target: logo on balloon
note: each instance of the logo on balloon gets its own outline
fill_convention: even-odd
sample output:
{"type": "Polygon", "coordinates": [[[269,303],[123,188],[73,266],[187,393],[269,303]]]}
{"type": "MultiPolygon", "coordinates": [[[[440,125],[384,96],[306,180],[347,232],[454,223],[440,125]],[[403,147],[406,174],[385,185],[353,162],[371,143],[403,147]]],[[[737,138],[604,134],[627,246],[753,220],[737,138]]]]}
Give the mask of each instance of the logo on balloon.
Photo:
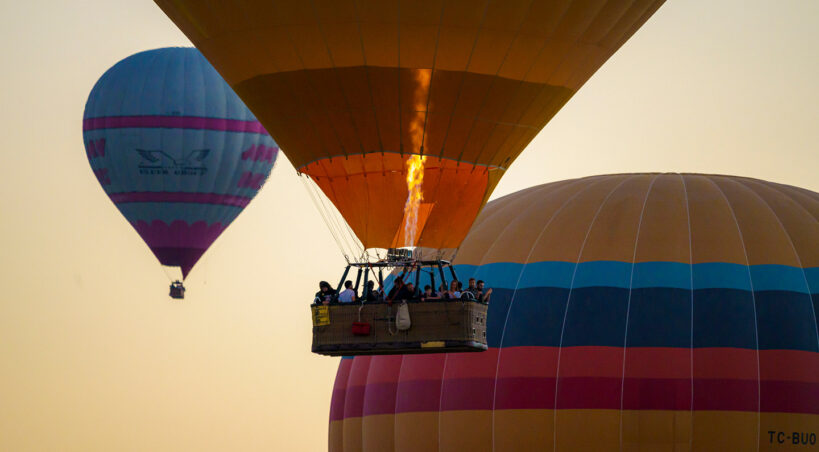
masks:
{"type": "Polygon", "coordinates": [[[142,158],[138,166],[140,175],[166,175],[171,174],[181,176],[199,176],[203,175],[207,172],[207,168],[204,164],[204,160],[210,153],[209,149],[194,150],[181,157],[176,158],[161,150],[151,150],[135,149],[142,158]]]}

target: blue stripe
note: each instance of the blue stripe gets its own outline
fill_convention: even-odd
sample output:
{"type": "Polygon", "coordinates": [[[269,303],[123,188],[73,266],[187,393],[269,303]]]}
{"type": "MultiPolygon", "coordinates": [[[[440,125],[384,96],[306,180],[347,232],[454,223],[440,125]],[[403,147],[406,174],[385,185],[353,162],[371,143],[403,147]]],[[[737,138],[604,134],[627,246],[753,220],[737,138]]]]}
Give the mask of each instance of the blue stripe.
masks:
{"type": "Polygon", "coordinates": [[[703,289],[718,288],[744,290],[750,290],[751,286],[748,267],[744,265],[729,263],[702,263],[693,265],[693,273],[694,287],[697,289],[703,289]]]}
{"type": "Polygon", "coordinates": [[[795,292],[810,293],[810,290],[806,282],[806,274],[802,268],[793,267],[778,265],[756,265],[750,267],[751,274],[755,292],[764,291],[773,291],[782,290],[795,292]]]}
{"type": "Polygon", "coordinates": [[[812,294],[819,294],[819,267],[813,267],[804,269],[805,275],[812,294]]]}
{"type": "Polygon", "coordinates": [[[763,265],[747,266],[730,263],[703,263],[691,265],[673,262],[642,262],[634,265],[632,281],[632,263],[612,261],[601,261],[583,262],[578,265],[568,262],[550,262],[534,262],[526,265],[515,263],[493,263],[480,266],[468,265],[456,265],[458,276],[463,282],[470,277],[485,280],[489,287],[512,289],[522,289],[534,287],[578,288],[589,287],[640,288],[660,287],[667,288],[690,289],[692,278],[694,289],[722,289],[751,290],[752,284],[755,291],[785,291],[807,293],[819,293],[819,267],[804,269],[781,265],[763,265]],[[807,276],[808,285],[804,282],[807,276]]]}
{"type": "Polygon", "coordinates": [[[814,315],[811,311],[819,297],[813,303],[804,293],[780,291],[763,291],[752,296],[751,292],[733,289],[701,289],[693,291],[693,329],[692,324],[692,291],[673,288],[641,288],[632,290],[629,303],[629,289],[604,287],[577,288],[571,291],[561,288],[521,288],[517,292],[507,289],[496,289],[490,304],[487,339],[490,346],[499,347],[513,293],[514,299],[505,329],[503,346],[561,346],[568,346],[624,346],[635,347],[690,347],[693,333],[694,347],[727,347],[757,349],[774,349],[819,351],[814,315]],[[628,308],[628,335],[625,329],[628,308]]]}

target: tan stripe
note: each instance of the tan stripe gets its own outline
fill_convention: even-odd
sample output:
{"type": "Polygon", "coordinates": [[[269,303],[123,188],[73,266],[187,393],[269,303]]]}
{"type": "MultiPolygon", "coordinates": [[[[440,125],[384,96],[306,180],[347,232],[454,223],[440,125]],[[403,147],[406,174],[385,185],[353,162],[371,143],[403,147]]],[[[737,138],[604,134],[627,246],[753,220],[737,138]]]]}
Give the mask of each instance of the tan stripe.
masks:
{"type": "MultiPolygon", "coordinates": [[[[814,450],[807,446],[794,446],[791,438],[779,445],[776,432],[783,432],[785,437],[793,438],[793,433],[819,434],[819,415],[722,411],[699,411],[692,413],[688,411],[639,410],[619,410],[558,410],[556,418],[554,410],[499,410],[494,413],[494,426],[491,410],[451,411],[440,413],[441,435],[436,434],[438,412],[406,413],[396,416],[396,451],[434,451],[439,440],[440,451],[491,451],[521,451],[527,450],[550,451],[592,451],[599,452],[628,450],[671,451],[755,451],[759,445],[761,450],[814,450]],[[773,444],[770,432],[774,432],[773,444]]],[[[367,430],[373,447],[364,447],[368,451],[385,450],[379,433],[367,430]]]]}
{"type": "Polygon", "coordinates": [[[370,451],[379,451],[390,452],[394,450],[394,440],[395,416],[391,414],[384,414],[380,415],[372,415],[363,417],[361,426],[362,430],[362,440],[363,450],[370,451]]]}
{"type": "Polygon", "coordinates": [[[709,176],[695,175],[684,175],[689,203],[691,227],[691,243],[694,263],[715,262],[733,263],[743,265],[747,264],[743,251],[744,247],[731,212],[731,208],[721,194],[719,189],[710,180],[709,176]]]}
{"type": "Polygon", "coordinates": [[[329,425],[328,442],[328,452],[343,452],[344,448],[343,439],[343,428],[344,420],[338,420],[336,421],[331,421],[329,425]]]}
{"type": "Polygon", "coordinates": [[[403,413],[395,415],[395,452],[412,452],[416,451],[433,452],[438,451],[438,441],[439,437],[438,432],[439,412],[415,412],[411,413],[403,413]]]}
{"type": "Polygon", "coordinates": [[[642,219],[636,253],[636,262],[675,262],[690,263],[688,212],[682,178],[678,175],[660,175],[654,183],[648,197],[642,219]]]}
{"type": "Polygon", "coordinates": [[[362,435],[362,418],[358,417],[346,418],[343,421],[343,452],[358,452],[363,450],[362,435]]]}

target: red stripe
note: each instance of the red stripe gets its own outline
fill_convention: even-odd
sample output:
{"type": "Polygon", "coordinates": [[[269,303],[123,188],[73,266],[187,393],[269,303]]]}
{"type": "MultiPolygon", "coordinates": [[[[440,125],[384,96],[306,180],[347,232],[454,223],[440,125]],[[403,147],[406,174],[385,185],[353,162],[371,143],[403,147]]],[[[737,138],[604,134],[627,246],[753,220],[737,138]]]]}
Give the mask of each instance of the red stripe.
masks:
{"type": "Polygon", "coordinates": [[[396,396],[395,413],[412,412],[438,411],[440,406],[442,381],[439,379],[433,380],[425,380],[403,381],[399,382],[396,396]]]}
{"type": "Polygon", "coordinates": [[[194,129],[267,134],[260,122],[231,119],[188,116],[170,116],[146,115],[144,116],[117,116],[88,118],[83,120],[83,131],[120,128],[169,128],[194,129]]]}
{"type": "Polygon", "coordinates": [[[555,401],[555,379],[552,377],[511,377],[498,380],[496,390],[495,409],[552,409],[555,401]]]}
{"type": "MultiPolygon", "coordinates": [[[[623,391],[622,408],[630,410],[691,410],[691,379],[651,379],[627,378],[624,382],[617,378],[571,377],[559,379],[557,405],[558,409],[621,409],[621,390],[623,391]]],[[[694,380],[694,410],[804,413],[819,414],[819,407],[813,403],[819,396],[819,384],[787,381],[763,382],[758,387],[757,380],[694,380]],[[758,391],[761,391],[761,408],[758,401],[758,391]]],[[[397,402],[392,404],[396,384],[381,383],[366,386],[368,405],[363,415],[431,411],[443,410],[492,410],[494,381],[486,378],[449,380],[444,384],[443,395],[435,380],[402,382],[397,393],[397,402]],[[383,397],[381,404],[373,403],[383,397]]],[[[516,377],[498,380],[494,409],[554,409],[555,378],[516,377]]]]}
{"type": "Polygon", "coordinates": [[[176,192],[125,192],[121,193],[115,193],[108,195],[115,204],[126,203],[151,202],[169,202],[225,205],[229,206],[242,207],[246,207],[251,200],[249,197],[210,193],[176,192]]]}
{"type": "Polygon", "coordinates": [[[346,392],[343,414],[343,418],[361,417],[363,412],[365,387],[361,386],[348,386],[346,392]]]}
{"type": "Polygon", "coordinates": [[[461,379],[444,379],[441,400],[441,411],[458,410],[480,410],[491,409],[495,382],[493,378],[465,378],[461,379]]]}
{"type": "Polygon", "coordinates": [[[819,414],[819,406],[816,402],[819,398],[819,384],[803,382],[785,381],[763,381],[760,388],[761,396],[761,411],[766,412],[781,412],[802,413],[819,414]]]}
{"type": "Polygon", "coordinates": [[[396,391],[397,385],[395,382],[387,382],[385,383],[368,383],[365,390],[363,407],[362,411],[364,416],[383,414],[395,414],[396,391]]]}

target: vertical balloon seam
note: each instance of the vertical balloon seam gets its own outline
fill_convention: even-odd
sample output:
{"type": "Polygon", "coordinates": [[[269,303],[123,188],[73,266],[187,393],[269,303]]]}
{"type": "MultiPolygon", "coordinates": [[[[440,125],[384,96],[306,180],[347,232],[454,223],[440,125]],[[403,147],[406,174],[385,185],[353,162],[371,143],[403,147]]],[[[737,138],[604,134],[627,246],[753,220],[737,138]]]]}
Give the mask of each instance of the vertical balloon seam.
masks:
{"type": "Polygon", "coordinates": [[[806,199],[816,204],[817,212],[819,212],[819,200],[814,200],[812,197],[801,191],[793,190],[795,188],[787,185],[770,183],[766,181],[765,185],[770,188],[781,192],[785,194],[814,220],[814,222],[819,223],[819,218],[810,211],[801,200],[806,199]]]}
{"type": "MultiPolygon", "coordinates": [[[[458,158],[458,161],[462,159],[465,150],[476,124],[480,120],[479,116],[484,107],[504,65],[515,42],[519,36],[527,15],[523,15],[520,22],[518,23],[513,36],[510,40],[503,57],[497,68],[492,78],[489,88],[485,91],[480,105],[476,111],[476,116],[471,125],[458,158]]],[[[487,135],[487,139],[483,144],[475,160],[479,162],[482,152],[492,135],[492,131],[487,135]]],[[[530,10],[535,0],[530,0],[527,8],[527,12],[530,10]]],[[[497,126],[499,121],[495,121],[492,127],[493,133],[497,126]]],[[[514,94],[509,96],[510,102],[514,98],[514,94]]]]}
{"type": "Polygon", "coordinates": [[[424,112],[423,128],[420,143],[421,143],[420,154],[425,156],[424,148],[424,144],[426,141],[427,126],[428,122],[433,83],[435,79],[436,65],[440,41],[441,28],[443,27],[443,20],[445,9],[445,2],[442,2],[439,17],[435,40],[435,48],[434,48],[430,73],[430,78],[429,85],[427,89],[427,93],[424,112]]]}
{"type": "Polygon", "coordinates": [[[397,409],[398,403],[397,404],[398,398],[398,383],[400,379],[404,365],[406,355],[401,355],[401,361],[398,372],[396,378],[396,390],[392,418],[392,426],[393,434],[392,432],[393,441],[392,448],[393,452],[397,451],[399,447],[397,439],[398,435],[397,426],[397,417],[398,413],[397,409]]]}
{"type": "MultiPolygon", "coordinates": [[[[460,100],[466,73],[471,63],[475,48],[477,45],[478,38],[480,35],[480,30],[485,21],[489,5],[489,1],[485,1],[483,10],[480,22],[479,22],[474,40],[471,47],[469,55],[465,64],[464,73],[461,78],[453,105],[452,113],[449,118],[448,124],[442,141],[441,150],[438,156],[439,159],[443,158],[444,152],[447,147],[447,143],[455,114],[454,113],[460,100]]],[[[460,161],[460,156],[456,160],[460,161]]]]}
{"type": "MultiPolygon", "coordinates": [[[[147,98],[144,94],[149,77],[144,77],[138,82],[134,77],[134,72],[130,72],[127,82],[129,85],[134,82],[140,83],[139,94],[136,102],[143,102],[147,98]]],[[[134,66],[138,66],[139,60],[135,54],[117,63],[110,69],[111,77],[116,73],[112,70],[120,64],[130,64],[134,66]]],[[[126,186],[139,186],[135,181],[135,176],[126,171],[122,171],[122,174],[116,176],[122,178],[121,180],[125,181],[126,186]]],[[[144,66],[152,68],[155,67],[157,63],[161,62],[160,53],[154,53],[150,55],[150,62],[144,66]]],[[[126,89],[122,89],[122,97],[120,101],[119,111],[126,111],[126,104],[128,100],[126,89]]],[[[120,128],[114,132],[118,139],[124,141],[127,135],[127,129],[120,128]]],[[[123,209],[115,201],[115,204],[120,212],[125,215],[123,209]]],[[[132,222],[125,218],[132,226],[136,226],[136,222],[132,222]]],[[[140,106],[135,111],[145,111],[140,106]]],[[[104,115],[109,118],[109,113],[107,110],[104,115]]],[[[161,143],[162,137],[161,133],[158,134],[161,143]]],[[[153,221],[147,221],[147,223],[152,225],[153,221]]],[[[134,228],[135,232],[139,235],[139,231],[134,228]]],[[[125,84],[126,80],[119,82],[125,84]]],[[[161,271],[167,276],[165,270],[161,271]]],[[[124,188],[122,185],[120,189],[124,188]]]]}
{"type": "MultiPolygon", "coordinates": [[[[135,70],[139,60],[133,55],[117,63],[109,70],[114,81],[123,84],[140,83],[139,92],[137,102],[142,102],[145,98],[144,93],[148,79],[144,77],[138,81],[134,78],[134,72],[129,72],[129,78],[125,80],[119,81],[115,78],[113,68],[115,68],[120,64],[128,64],[133,65],[135,70]]],[[[139,186],[134,181],[135,176],[126,171],[122,171],[116,175],[129,186],[139,186]]],[[[127,90],[123,86],[120,102],[119,111],[126,111],[126,105],[128,101],[127,90]]],[[[145,66],[150,67],[155,67],[156,63],[161,62],[159,53],[150,54],[150,62],[145,66]]],[[[126,133],[126,129],[121,128],[114,132],[118,139],[125,141],[126,133]]],[[[105,111],[105,116],[109,117],[109,112],[105,111]]],[[[139,106],[136,111],[143,111],[139,106]]],[[[112,161],[112,165],[120,169],[118,165],[114,165],[112,161]]],[[[122,213],[122,208],[117,207],[122,213]]],[[[108,88],[113,91],[113,87],[108,88]]],[[[121,190],[124,187],[120,186],[121,190]]]]}
{"type": "Polygon", "coordinates": [[[621,451],[623,447],[623,413],[625,384],[626,362],[627,353],[629,320],[633,288],[633,281],[634,271],[642,223],[647,203],[653,187],[659,176],[654,174],[646,191],[638,221],[638,225],[635,233],[632,260],[629,281],[629,290],[627,299],[623,339],[623,348],[622,369],[620,391],[619,424],[619,438],[621,451]]]}
{"type": "MultiPolygon", "coordinates": [[[[524,80],[526,80],[539,58],[538,58],[550,42],[550,39],[546,39],[537,54],[537,57],[533,58],[525,74],[518,81],[518,87],[523,86],[524,80]]],[[[552,79],[555,73],[569,53],[565,53],[560,63],[555,65],[551,74],[545,78],[544,86],[541,89],[541,93],[553,85],[549,83],[552,79]]],[[[532,96],[527,107],[520,109],[516,124],[520,124],[525,114],[535,103],[537,99],[537,96],[532,96]]],[[[511,133],[500,144],[489,160],[490,164],[495,159],[499,151],[504,147],[511,137],[511,133]]],[[[520,146],[520,150],[512,156],[512,160],[515,160],[522,152],[527,144],[534,138],[534,136],[529,139],[527,143],[520,146]]],[[[542,117],[544,111],[551,109],[551,103],[545,103],[541,109],[541,113],[537,117],[542,117]]],[[[567,5],[566,9],[564,9],[558,23],[562,23],[563,20],[571,7],[567,5]]],[[[546,122],[550,121],[554,115],[546,118],[546,122]]],[[[571,90],[572,96],[577,90],[572,90],[568,87],[564,87],[571,90]]],[[[519,140],[523,141],[525,137],[520,137],[519,140]]],[[[494,126],[497,127],[497,122],[494,126]]],[[[510,99],[514,97],[511,95],[510,99]]],[[[545,122],[543,126],[545,127],[545,122]]]]}
{"type": "Polygon", "coordinates": [[[690,318],[689,322],[690,328],[689,357],[690,381],[690,409],[689,432],[689,450],[693,451],[693,441],[695,433],[694,412],[695,389],[694,380],[694,308],[694,285],[693,274],[694,270],[693,263],[693,234],[691,224],[691,216],[688,189],[684,175],[678,174],[682,185],[685,204],[688,233],[689,269],[689,281],[690,287],[689,291],[690,309],[690,318]]]}
{"type": "Polygon", "coordinates": [[[738,232],[744,255],[747,268],[747,274],[750,286],[750,292],[753,304],[754,324],[756,347],[757,379],[757,452],[761,445],[759,440],[761,433],[761,375],[759,345],[759,335],[758,318],[756,304],[756,296],[754,289],[752,274],[750,268],[750,263],[743,234],[732,205],[722,188],[711,176],[705,178],[714,185],[724,200],[730,212],[736,226],[738,232]]]}
{"type": "MultiPolygon", "coordinates": [[[[539,56],[550,42],[550,39],[545,39],[543,44],[538,51],[536,57],[532,59],[530,64],[523,76],[517,81],[517,88],[520,89],[529,75],[532,69],[534,68],[539,56]]],[[[528,107],[520,109],[516,123],[521,127],[521,122],[526,111],[528,111],[536,101],[537,96],[532,96],[529,103],[528,107]]],[[[511,137],[511,132],[498,146],[488,161],[490,163],[494,161],[497,155],[504,147],[511,137]]],[[[552,77],[550,76],[546,78],[545,86],[541,87],[541,92],[549,89],[552,85],[548,82],[552,77]]],[[[509,96],[509,102],[504,112],[506,112],[511,104],[511,100],[515,98],[515,91],[513,94],[509,96]]],[[[560,23],[568,12],[571,6],[567,6],[560,20],[560,23]]],[[[513,161],[523,150],[525,145],[520,147],[521,148],[513,158],[513,161]]],[[[497,127],[499,122],[495,122],[493,129],[493,134],[497,127]]],[[[478,156],[482,155],[486,142],[485,142],[478,156]]],[[[554,70],[556,71],[560,64],[556,65],[554,70]]],[[[531,5],[535,2],[531,2],[528,9],[531,9],[531,5]]],[[[546,110],[546,106],[550,104],[546,104],[542,110],[546,110]]],[[[552,120],[550,116],[547,121],[552,120]]],[[[499,75],[501,67],[499,68],[498,73],[499,75]]],[[[510,44],[510,48],[513,43],[514,41],[510,44]]]]}
{"type": "MultiPolygon", "coordinates": [[[[778,215],[769,204],[757,191],[740,181],[733,181],[733,183],[743,186],[747,190],[751,192],[770,212],[776,220],[792,249],[805,284],[807,299],[813,315],[814,325],[817,325],[815,309],[812,300],[810,284],[808,282],[804,267],[802,261],[790,235],[778,215]]],[[[817,352],[819,352],[819,326],[816,326],[815,330],[817,338],[817,352]]]]}
{"type": "Polygon", "coordinates": [[[558,405],[559,383],[561,355],[566,324],[575,279],[578,267],[583,254],[584,249],[590,233],[599,214],[613,193],[619,189],[624,183],[632,179],[635,176],[627,176],[616,185],[607,195],[600,204],[586,231],[584,239],[578,252],[577,260],[575,264],[565,306],[560,338],[558,349],[557,362],[555,373],[555,392],[553,416],[553,449],[557,450],[557,425],[558,405]]]}
{"type": "MultiPolygon", "coordinates": [[[[231,165],[228,169],[224,163],[228,156],[228,152],[222,152],[219,157],[220,160],[218,165],[220,172],[224,171],[233,176],[220,178],[223,184],[223,189],[227,192],[235,191],[242,194],[242,190],[235,186],[234,180],[239,167],[244,167],[244,160],[235,158],[227,160],[231,165]]],[[[223,102],[223,106],[222,117],[231,117],[230,102],[231,96],[237,96],[224,80],[217,76],[211,82],[220,88],[220,93],[219,97],[223,102]]],[[[238,135],[233,135],[229,132],[225,132],[220,135],[222,149],[228,149],[228,142],[238,141],[240,146],[238,150],[232,151],[241,153],[247,144],[248,135],[243,132],[237,132],[238,135]]],[[[237,218],[239,213],[238,212],[235,216],[226,212],[217,219],[224,229],[237,218]]],[[[203,56],[200,60],[200,68],[208,67],[210,64],[203,56]]],[[[251,189],[249,196],[251,199],[255,197],[256,191],[251,189]]],[[[208,93],[216,94],[216,90],[207,90],[208,93]]],[[[214,239],[214,243],[218,242],[218,236],[214,239]]]]}
{"type": "MultiPolygon", "coordinates": [[[[349,383],[351,372],[348,371],[345,377],[344,388],[344,395],[346,401],[346,393],[348,386],[349,388],[349,383]]],[[[343,444],[343,424],[345,420],[343,410],[344,412],[344,408],[343,403],[341,408],[342,412],[342,415],[340,420],[342,425],[341,424],[342,446],[343,444]]]]}
{"type": "MultiPolygon", "coordinates": [[[[485,250],[484,248],[481,258],[477,261],[480,268],[486,261],[486,259],[499,243],[498,241],[493,241],[485,250]]],[[[501,216],[501,214],[512,208],[512,205],[505,205],[485,218],[481,218],[483,222],[488,221],[496,216],[501,216]]],[[[515,218],[508,222],[498,235],[499,238],[504,235],[508,229],[523,219],[515,218]]],[[[528,194],[527,197],[530,197],[538,195],[545,191],[556,188],[549,184],[543,187],[538,187],[539,189],[528,194]]],[[[557,189],[557,192],[578,184],[581,181],[577,180],[571,183],[557,189]]],[[[546,226],[544,228],[545,231],[546,226]]]]}
{"type": "MultiPolygon", "coordinates": [[[[506,330],[517,293],[517,289],[531,257],[537,245],[552,222],[563,210],[567,206],[582,193],[584,193],[592,187],[600,183],[604,180],[594,181],[591,185],[582,188],[567,199],[555,210],[541,230],[534,242],[518,274],[518,277],[509,303],[501,332],[501,337],[499,338],[498,355],[496,362],[495,376],[493,384],[492,419],[492,433],[493,451],[495,446],[495,408],[497,400],[497,383],[499,374],[501,355],[503,351],[503,347],[506,330]]],[[[540,193],[531,193],[526,197],[530,197],[540,193]]],[[[573,184],[562,188],[565,189],[573,185],[573,184]]],[[[578,180],[575,184],[578,184],[582,180],[578,180]]]]}
{"type": "MultiPolygon", "coordinates": [[[[316,22],[327,54],[330,61],[330,65],[334,73],[338,75],[338,68],[333,57],[321,20],[318,16],[315,5],[311,0],[311,7],[316,18],[316,22]]],[[[340,83],[338,77],[335,77],[334,80],[344,100],[352,127],[355,134],[357,143],[361,146],[362,141],[359,129],[352,114],[352,108],[347,94],[340,83]]],[[[342,144],[342,149],[346,159],[348,155],[348,151],[342,144]]]]}

